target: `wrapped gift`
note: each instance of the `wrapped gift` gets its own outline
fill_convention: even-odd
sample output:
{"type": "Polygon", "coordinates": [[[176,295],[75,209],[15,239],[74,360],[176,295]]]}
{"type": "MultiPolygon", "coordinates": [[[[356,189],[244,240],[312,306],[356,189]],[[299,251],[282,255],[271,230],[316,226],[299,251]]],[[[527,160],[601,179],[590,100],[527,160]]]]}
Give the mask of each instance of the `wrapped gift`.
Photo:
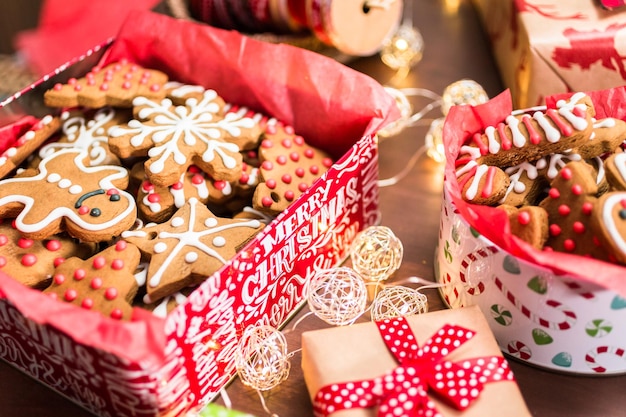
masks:
{"type": "MultiPolygon", "coordinates": [[[[514,108],[524,108],[543,104],[543,98],[549,95],[571,91],[586,91],[602,89],[623,85],[626,79],[625,59],[622,52],[626,45],[626,26],[622,8],[610,10],[595,1],[581,0],[560,1],[556,0],[473,0],[476,6],[491,43],[504,86],[511,89],[514,108]]],[[[604,6],[616,7],[618,2],[605,2],[604,6]]]]}
{"type": "Polygon", "coordinates": [[[457,416],[526,416],[530,415],[507,362],[500,351],[481,311],[476,306],[454,310],[446,310],[376,322],[305,332],[302,336],[302,365],[305,381],[314,405],[316,416],[358,417],[363,416],[411,416],[432,415],[457,416]]]}

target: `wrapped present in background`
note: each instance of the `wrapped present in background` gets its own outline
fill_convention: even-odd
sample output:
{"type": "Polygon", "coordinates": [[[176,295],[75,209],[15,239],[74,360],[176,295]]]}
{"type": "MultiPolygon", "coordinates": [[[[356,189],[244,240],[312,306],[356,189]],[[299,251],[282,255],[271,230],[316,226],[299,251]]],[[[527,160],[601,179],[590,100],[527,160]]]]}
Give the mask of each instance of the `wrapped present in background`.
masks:
{"type": "Polygon", "coordinates": [[[438,412],[445,416],[530,416],[529,412],[506,361],[500,351],[481,311],[474,306],[462,309],[438,311],[380,322],[365,323],[308,332],[302,334],[302,365],[305,381],[313,402],[316,416],[364,417],[377,415],[398,415],[409,416],[434,415],[438,412]],[[353,343],[359,340],[358,349],[353,343]]]}
{"type": "Polygon", "coordinates": [[[555,0],[473,0],[491,42],[493,51],[504,85],[512,91],[514,108],[524,108],[542,104],[543,98],[552,94],[574,91],[590,91],[620,86],[626,83],[626,24],[622,8],[608,9],[609,3],[619,3],[606,1],[602,4],[586,0],[571,0],[566,2],[555,0]]]}

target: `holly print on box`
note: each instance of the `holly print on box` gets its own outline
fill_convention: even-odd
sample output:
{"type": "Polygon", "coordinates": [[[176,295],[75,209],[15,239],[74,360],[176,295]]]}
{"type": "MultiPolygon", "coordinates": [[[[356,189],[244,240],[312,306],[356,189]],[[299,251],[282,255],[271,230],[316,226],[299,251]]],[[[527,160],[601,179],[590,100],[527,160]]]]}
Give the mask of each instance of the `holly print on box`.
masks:
{"type": "Polygon", "coordinates": [[[68,259],[57,267],[50,286],[44,292],[57,299],[72,303],[89,310],[96,310],[111,318],[129,320],[132,315],[132,308],[131,303],[138,290],[138,286],[134,273],[140,261],[140,252],[136,247],[122,240],[86,260],[73,257],[68,259]]]}

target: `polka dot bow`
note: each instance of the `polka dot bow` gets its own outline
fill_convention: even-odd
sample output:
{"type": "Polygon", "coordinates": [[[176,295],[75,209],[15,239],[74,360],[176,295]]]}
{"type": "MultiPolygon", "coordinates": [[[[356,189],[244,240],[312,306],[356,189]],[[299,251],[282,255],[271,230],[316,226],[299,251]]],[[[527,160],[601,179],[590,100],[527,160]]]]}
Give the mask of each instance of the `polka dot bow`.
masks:
{"type": "Polygon", "coordinates": [[[344,409],[378,407],[378,417],[394,417],[401,416],[412,417],[441,416],[434,403],[427,395],[429,390],[435,393],[444,401],[459,410],[465,410],[478,397],[485,383],[507,380],[512,381],[513,375],[506,360],[502,356],[482,357],[453,362],[443,359],[450,353],[473,337],[475,332],[456,325],[446,325],[440,329],[420,348],[404,316],[375,323],[387,347],[399,364],[399,366],[383,376],[368,380],[331,384],[321,388],[314,400],[313,404],[315,415],[319,417],[326,416],[344,409]]]}

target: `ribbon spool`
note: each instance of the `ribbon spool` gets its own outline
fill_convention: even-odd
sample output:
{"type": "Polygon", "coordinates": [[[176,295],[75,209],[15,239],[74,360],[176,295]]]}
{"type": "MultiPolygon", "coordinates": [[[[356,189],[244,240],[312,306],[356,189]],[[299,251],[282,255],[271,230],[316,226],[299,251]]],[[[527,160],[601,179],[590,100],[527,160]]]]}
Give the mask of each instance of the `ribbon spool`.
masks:
{"type": "Polygon", "coordinates": [[[395,235],[390,228],[383,226],[370,226],[357,236],[351,248],[351,255],[352,267],[365,281],[374,282],[386,281],[400,266],[403,255],[403,247],[402,243],[395,235]]]}
{"type": "Polygon", "coordinates": [[[307,288],[308,306],[312,313],[329,324],[339,326],[351,324],[365,312],[367,301],[367,289],[363,280],[353,269],[345,267],[340,267],[320,271],[314,275],[307,288]]]}
{"type": "Polygon", "coordinates": [[[428,312],[428,301],[426,296],[416,289],[403,286],[389,286],[384,288],[377,294],[372,303],[371,308],[371,317],[372,321],[380,321],[397,317],[424,313],[428,312]]]}
{"type": "Polygon", "coordinates": [[[246,329],[239,342],[235,354],[235,363],[238,375],[243,383],[259,391],[265,391],[273,388],[286,380],[289,374],[290,365],[286,339],[280,331],[270,326],[261,325],[254,327],[250,327],[246,329]]]}

